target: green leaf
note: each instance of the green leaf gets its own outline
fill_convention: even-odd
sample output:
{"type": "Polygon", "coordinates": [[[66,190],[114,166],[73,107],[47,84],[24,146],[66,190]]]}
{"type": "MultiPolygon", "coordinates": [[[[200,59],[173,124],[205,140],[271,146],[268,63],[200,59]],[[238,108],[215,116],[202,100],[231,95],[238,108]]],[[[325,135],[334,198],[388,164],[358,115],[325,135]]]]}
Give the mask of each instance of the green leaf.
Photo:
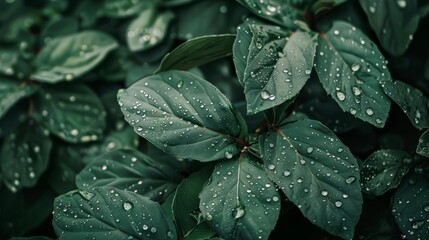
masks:
{"type": "Polygon", "coordinates": [[[387,63],[375,44],[366,36],[362,32],[346,22],[336,21],[328,33],[319,34],[318,48],[315,61],[315,69],[324,88],[334,99],[344,111],[349,113],[362,120],[368,122],[377,127],[383,127],[387,119],[389,112],[391,103],[389,98],[384,92],[380,83],[387,81],[391,81],[391,77],[386,65],[387,63]]]}
{"type": "Polygon", "coordinates": [[[240,83],[244,86],[244,90],[247,102],[247,110],[248,114],[253,114],[271,108],[295,97],[300,91],[310,76],[315,52],[316,40],[316,36],[312,36],[308,33],[299,31],[294,32],[290,32],[280,28],[278,26],[259,23],[253,20],[249,20],[238,27],[238,32],[233,49],[235,66],[240,83]]]}
{"type": "Polygon", "coordinates": [[[103,239],[107,240],[128,239],[176,239],[177,237],[173,221],[165,215],[159,204],[147,198],[132,192],[120,190],[113,188],[96,188],[90,191],[76,190],[60,196],[55,199],[54,204],[54,214],[53,225],[56,233],[59,239],[103,239]]]}
{"type": "Polygon", "coordinates": [[[98,7],[97,15],[110,17],[117,18],[129,17],[130,16],[135,15],[145,10],[145,9],[152,8],[157,1],[155,0],[135,0],[131,1],[127,0],[104,0],[98,7]]]}
{"type": "Polygon", "coordinates": [[[219,162],[216,166],[211,177],[204,187],[200,194],[200,209],[208,224],[224,239],[268,239],[270,233],[274,228],[280,212],[280,196],[274,184],[269,180],[262,167],[249,154],[245,154],[239,158],[235,158],[231,160],[219,162]]]}
{"type": "Polygon", "coordinates": [[[4,116],[6,112],[20,100],[30,96],[36,92],[36,89],[33,84],[29,84],[25,82],[21,83],[13,80],[1,79],[0,82],[0,118],[4,116]]]}
{"type": "Polygon", "coordinates": [[[428,99],[423,94],[419,89],[415,88],[408,84],[400,81],[396,81],[394,82],[384,82],[383,87],[386,94],[404,111],[414,127],[419,128],[417,129],[429,128],[429,112],[427,106],[428,99]]]}
{"type": "Polygon", "coordinates": [[[127,122],[132,126],[137,133],[159,148],[179,158],[189,158],[205,162],[232,157],[239,152],[236,139],[240,135],[242,128],[239,124],[230,102],[218,89],[208,82],[188,72],[174,71],[169,71],[141,79],[126,90],[120,90],[118,94],[118,101],[127,122]]]}
{"type": "Polygon", "coordinates": [[[360,217],[363,199],[361,193],[357,161],[347,147],[326,127],[319,122],[307,119],[292,122],[263,134],[260,138],[261,155],[269,178],[275,182],[286,195],[312,223],[332,234],[347,239],[351,239],[354,233],[354,229],[360,217]]]}
{"type": "Polygon", "coordinates": [[[377,36],[383,48],[391,54],[395,56],[403,55],[407,49],[413,38],[413,36],[417,29],[420,20],[418,0],[402,0],[388,1],[366,0],[359,0],[361,5],[368,18],[370,24],[377,36]]]}
{"type": "Polygon", "coordinates": [[[201,170],[192,174],[178,185],[172,204],[174,217],[177,227],[180,232],[181,236],[185,236],[184,239],[190,239],[195,238],[196,233],[202,239],[209,238],[215,234],[208,225],[193,215],[198,215],[194,212],[199,208],[199,194],[201,191],[205,182],[209,179],[213,171],[213,167],[206,167],[201,170]],[[204,228],[203,232],[197,230],[200,229],[204,228]]]}
{"type": "Polygon", "coordinates": [[[169,24],[174,18],[174,13],[170,11],[159,12],[154,8],[149,8],[142,12],[141,12],[139,16],[132,21],[128,27],[127,32],[127,43],[130,50],[134,52],[148,49],[162,42],[166,35],[169,24]]]}
{"type": "Polygon", "coordinates": [[[23,1],[21,0],[17,0],[11,1],[4,0],[0,1],[0,21],[4,21],[9,19],[21,9],[22,9],[22,5],[23,1]]]}
{"type": "Polygon", "coordinates": [[[0,163],[3,180],[7,187],[14,193],[24,187],[31,187],[35,185],[42,174],[44,173],[48,166],[50,153],[52,146],[52,142],[49,136],[49,132],[36,123],[31,119],[24,123],[12,133],[6,137],[0,152],[1,158],[0,163]]]}
{"type": "Polygon", "coordinates": [[[65,18],[57,19],[47,24],[45,28],[42,31],[40,35],[40,40],[41,38],[42,43],[41,45],[47,44],[50,41],[56,38],[62,37],[73,34],[77,32],[79,28],[79,22],[77,18],[73,17],[63,17],[65,18]]]}
{"type": "Polygon", "coordinates": [[[9,76],[14,74],[15,72],[15,65],[17,65],[19,58],[19,52],[14,50],[5,49],[1,48],[3,49],[0,49],[0,74],[8,75],[9,76]]]}
{"type": "Polygon", "coordinates": [[[417,147],[416,152],[417,153],[421,155],[429,158],[429,130],[427,130],[420,136],[417,147]]]}
{"type": "Polygon", "coordinates": [[[169,70],[188,70],[221,58],[232,55],[232,46],[236,35],[228,34],[223,35],[213,35],[198,37],[185,42],[180,45],[171,52],[164,56],[156,73],[169,70]]]}
{"type": "Polygon", "coordinates": [[[39,92],[34,97],[34,111],[33,115],[36,120],[42,124],[55,135],[66,141],[71,143],[95,141],[100,138],[106,125],[105,118],[106,114],[101,102],[95,93],[86,85],[73,83],[63,83],[54,85],[42,85],[39,92]]]}
{"type": "Polygon", "coordinates": [[[82,32],[55,39],[45,45],[37,56],[34,63],[37,70],[31,77],[42,82],[54,83],[62,81],[70,81],[81,76],[91,70],[103,60],[107,54],[118,46],[118,45],[115,39],[105,33],[97,31],[84,31],[82,32]]]}
{"type": "Polygon", "coordinates": [[[395,218],[395,220],[405,239],[413,240],[426,239],[429,234],[429,230],[428,226],[429,222],[429,181],[427,176],[421,174],[409,173],[403,180],[400,186],[396,190],[392,200],[392,212],[395,218]]]}
{"type": "Polygon", "coordinates": [[[128,149],[121,149],[110,152],[99,157],[86,166],[76,177],[76,186],[80,189],[90,190],[96,187],[114,187],[122,190],[131,191],[150,198],[155,201],[162,202],[170,193],[174,192],[177,186],[177,182],[182,178],[176,171],[168,166],[154,160],[136,150],[128,149]]]}
{"type": "Polygon", "coordinates": [[[371,154],[363,163],[361,169],[361,185],[363,191],[372,195],[379,196],[391,189],[395,188],[400,184],[401,180],[406,174],[415,162],[410,154],[399,150],[387,149],[382,149],[371,154]]]}

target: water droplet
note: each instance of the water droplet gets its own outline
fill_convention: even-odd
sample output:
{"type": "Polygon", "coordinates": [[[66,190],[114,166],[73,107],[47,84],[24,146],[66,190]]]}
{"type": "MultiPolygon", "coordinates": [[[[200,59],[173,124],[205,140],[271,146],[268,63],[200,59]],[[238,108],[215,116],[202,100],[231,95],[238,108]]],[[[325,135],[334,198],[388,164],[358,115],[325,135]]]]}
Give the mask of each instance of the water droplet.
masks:
{"type": "Polygon", "coordinates": [[[95,196],[95,194],[87,191],[81,190],[80,189],[79,193],[82,197],[89,201],[90,200],[95,196]]]}
{"type": "Polygon", "coordinates": [[[184,80],[180,80],[177,85],[178,88],[181,88],[182,87],[184,82],[182,81],[184,80]]]}
{"type": "Polygon", "coordinates": [[[226,150],[224,154],[224,157],[227,159],[231,159],[233,157],[233,153],[227,150],[226,150]]]}
{"type": "Polygon", "coordinates": [[[71,73],[67,74],[64,76],[64,77],[66,81],[70,81],[73,80],[74,77],[73,74],[69,74],[71,73]]]}
{"type": "Polygon", "coordinates": [[[263,90],[260,94],[261,98],[265,100],[270,98],[270,93],[268,91],[263,90]]]}
{"type": "Polygon", "coordinates": [[[356,63],[354,63],[351,68],[353,72],[357,72],[360,68],[360,65],[356,63]]]}
{"type": "Polygon", "coordinates": [[[425,212],[429,212],[429,205],[425,205],[427,206],[424,206],[424,210],[425,212]]]}
{"type": "Polygon", "coordinates": [[[342,202],[340,201],[336,201],[335,204],[336,207],[341,207],[342,206],[342,202]]]}
{"type": "Polygon", "coordinates": [[[275,196],[271,199],[275,202],[276,202],[280,199],[276,196],[275,196]]]}
{"type": "Polygon", "coordinates": [[[339,35],[339,31],[338,30],[334,30],[333,33],[335,35],[339,35]]]}
{"type": "Polygon", "coordinates": [[[350,176],[345,180],[347,184],[350,184],[356,181],[356,177],[352,176],[350,176]]]}
{"type": "Polygon", "coordinates": [[[345,95],[343,92],[339,91],[337,91],[336,94],[337,98],[341,101],[344,101],[346,96],[345,95]]]}
{"type": "Polygon", "coordinates": [[[309,154],[313,152],[314,148],[310,146],[308,147],[307,147],[306,151],[308,152],[306,153],[310,153],[309,154]]]}
{"type": "Polygon", "coordinates": [[[414,229],[418,229],[423,226],[425,222],[423,220],[421,221],[416,221],[412,224],[412,228],[414,229]]]}
{"type": "Polygon", "coordinates": [[[149,230],[153,233],[156,233],[157,231],[158,230],[154,227],[153,227],[149,230]]]}
{"type": "Polygon", "coordinates": [[[105,165],[104,165],[100,168],[104,171],[107,170],[107,166],[105,165]]]}
{"type": "Polygon", "coordinates": [[[348,198],[348,194],[345,194],[344,192],[343,197],[344,199],[348,198]]]}
{"type": "Polygon", "coordinates": [[[407,0],[397,0],[397,5],[401,8],[405,8],[407,4],[406,1],[407,0]]]}
{"type": "Polygon", "coordinates": [[[238,219],[244,216],[245,212],[244,208],[242,206],[238,206],[234,211],[234,218],[237,219],[238,219]]]}
{"type": "Polygon", "coordinates": [[[310,75],[311,74],[311,70],[310,69],[306,69],[305,72],[305,74],[310,75]]]}
{"type": "Polygon", "coordinates": [[[369,9],[370,13],[375,13],[376,9],[375,6],[371,5],[370,7],[369,5],[369,9]]]}
{"type": "Polygon", "coordinates": [[[270,13],[273,13],[277,11],[277,8],[274,6],[269,5],[268,4],[267,9],[270,13]]]}
{"type": "Polygon", "coordinates": [[[350,108],[349,110],[352,115],[355,115],[357,112],[357,110],[353,108],[350,108]]]}
{"type": "Polygon", "coordinates": [[[328,194],[328,192],[326,191],[321,191],[321,195],[323,196],[327,196],[328,194]]]}
{"type": "Polygon", "coordinates": [[[30,178],[35,178],[35,173],[34,172],[30,172],[29,175],[30,178]]]}
{"type": "Polygon", "coordinates": [[[344,149],[341,147],[340,146],[337,150],[338,154],[339,153],[343,152],[344,149]]]}
{"type": "Polygon", "coordinates": [[[123,204],[123,208],[127,211],[131,210],[133,208],[133,204],[129,202],[124,202],[123,204]]]}
{"type": "Polygon", "coordinates": [[[355,96],[359,96],[362,92],[362,91],[359,87],[355,86],[352,87],[353,93],[355,96]]]}
{"type": "Polygon", "coordinates": [[[290,176],[291,172],[287,170],[283,172],[283,175],[286,177],[290,176]]]}
{"type": "Polygon", "coordinates": [[[367,108],[366,110],[366,114],[369,116],[371,116],[375,113],[374,112],[371,108],[367,108]]]}
{"type": "Polygon", "coordinates": [[[275,169],[275,165],[271,164],[269,164],[268,167],[269,170],[274,170],[275,169]]]}
{"type": "Polygon", "coordinates": [[[143,230],[147,230],[148,228],[148,227],[145,223],[142,227],[143,230]]]}
{"type": "Polygon", "coordinates": [[[167,234],[168,239],[169,238],[173,238],[174,236],[174,235],[172,231],[168,231],[167,234]]]}
{"type": "Polygon", "coordinates": [[[80,132],[76,129],[72,129],[70,132],[71,135],[73,136],[77,136],[79,133],[80,132]]]}

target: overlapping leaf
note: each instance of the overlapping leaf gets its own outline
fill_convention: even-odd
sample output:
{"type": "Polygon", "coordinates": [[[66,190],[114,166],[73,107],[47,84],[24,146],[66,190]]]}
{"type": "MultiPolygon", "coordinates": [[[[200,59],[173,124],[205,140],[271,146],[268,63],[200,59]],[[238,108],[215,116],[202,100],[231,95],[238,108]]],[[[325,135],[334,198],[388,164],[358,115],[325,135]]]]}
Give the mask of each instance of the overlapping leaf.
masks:
{"type": "Polygon", "coordinates": [[[235,159],[227,161],[223,161],[217,164],[209,181],[200,193],[200,209],[208,224],[224,239],[268,239],[270,232],[274,229],[280,210],[280,196],[276,189],[274,184],[269,180],[262,167],[258,164],[249,155],[245,154],[239,159],[235,159]]]}
{"type": "Polygon", "coordinates": [[[53,225],[57,236],[61,239],[79,239],[100,238],[108,240],[129,239],[177,239],[176,230],[173,221],[165,215],[158,203],[152,201],[148,198],[129,191],[119,190],[115,188],[96,188],[90,191],[76,190],[60,196],[55,199],[54,206],[54,214],[53,225]]]}
{"type": "Polygon", "coordinates": [[[34,93],[36,92],[36,87],[35,89],[34,85],[6,79],[1,79],[0,82],[0,118],[16,103],[21,99],[30,96],[34,93]]]}
{"type": "Polygon", "coordinates": [[[427,130],[420,136],[417,147],[416,152],[421,155],[429,158],[429,130],[427,130]]]}
{"type": "Polygon", "coordinates": [[[131,1],[127,0],[103,0],[101,5],[97,5],[97,10],[96,14],[101,16],[105,16],[117,18],[129,17],[130,16],[135,15],[146,9],[154,6],[157,1],[155,0],[135,0],[131,1]]]}
{"type": "Polygon", "coordinates": [[[362,206],[362,199],[357,161],[347,147],[326,127],[319,122],[307,119],[303,119],[281,126],[261,135],[260,140],[261,154],[269,178],[275,182],[286,195],[312,223],[320,227],[334,235],[349,239],[353,237],[355,227],[360,217],[362,206]]]}
{"type": "Polygon", "coordinates": [[[129,88],[118,93],[118,100],[127,122],[134,128],[137,133],[159,148],[177,157],[194,159],[205,162],[226,158],[230,158],[239,151],[236,141],[246,126],[239,126],[236,114],[233,110],[230,102],[219,90],[206,81],[190,73],[178,71],[169,71],[141,79],[129,88]]]}
{"type": "Polygon", "coordinates": [[[123,190],[131,191],[150,198],[155,201],[161,202],[176,189],[177,183],[181,178],[180,174],[173,169],[161,162],[157,162],[149,157],[135,150],[129,149],[130,150],[120,149],[103,155],[94,160],[81,171],[76,177],[76,186],[81,189],[85,189],[90,190],[96,187],[114,187],[123,190]]]}
{"type": "Polygon", "coordinates": [[[349,112],[356,117],[373,125],[379,127],[383,127],[388,116],[391,103],[389,97],[384,93],[381,83],[385,81],[391,81],[391,77],[386,65],[387,62],[375,44],[366,36],[362,32],[346,22],[336,21],[327,33],[319,34],[318,45],[315,62],[315,69],[324,88],[334,99],[345,112],[349,112]]]}

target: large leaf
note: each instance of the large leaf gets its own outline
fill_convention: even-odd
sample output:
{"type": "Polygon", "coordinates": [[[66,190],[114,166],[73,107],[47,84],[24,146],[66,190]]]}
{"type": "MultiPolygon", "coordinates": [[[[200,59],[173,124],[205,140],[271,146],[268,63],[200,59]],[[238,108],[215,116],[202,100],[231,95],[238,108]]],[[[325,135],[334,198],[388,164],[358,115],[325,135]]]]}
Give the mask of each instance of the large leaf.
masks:
{"type": "Polygon", "coordinates": [[[79,142],[84,142],[93,141],[99,139],[102,134],[106,124],[105,119],[105,111],[101,102],[95,93],[88,87],[82,84],[68,83],[63,83],[54,85],[42,85],[41,89],[34,97],[34,110],[33,114],[34,118],[46,127],[55,135],[66,141],[74,143],[79,142]]]}
{"type": "Polygon", "coordinates": [[[232,54],[232,47],[235,37],[233,34],[224,34],[222,35],[212,35],[195,38],[187,41],[180,45],[171,52],[164,56],[157,71],[160,72],[170,70],[188,70],[190,69],[232,54]]]}
{"type": "Polygon", "coordinates": [[[416,152],[421,155],[429,158],[429,130],[427,130],[420,136],[417,147],[416,152]]]}
{"type": "Polygon", "coordinates": [[[268,239],[270,233],[274,228],[279,215],[280,207],[280,196],[274,184],[269,180],[262,167],[248,154],[244,155],[229,161],[224,161],[217,164],[210,179],[203,189],[200,194],[200,209],[208,224],[224,239],[268,239]]]}
{"type": "Polygon", "coordinates": [[[147,197],[158,202],[162,201],[176,189],[178,181],[182,178],[176,171],[168,166],[154,160],[136,150],[119,149],[103,155],[93,161],[82,170],[76,177],[76,186],[80,189],[92,189],[96,187],[114,187],[122,190],[131,191],[147,197]]]}
{"type": "Polygon", "coordinates": [[[213,167],[206,167],[199,171],[194,173],[180,183],[176,190],[172,204],[172,209],[177,227],[181,234],[181,236],[185,236],[185,239],[190,239],[196,235],[202,238],[209,238],[215,234],[207,224],[202,219],[198,219],[198,215],[194,212],[199,208],[199,196],[204,184],[209,178],[213,171],[213,167]]]}
{"type": "Polygon", "coordinates": [[[134,128],[137,133],[159,148],[179,158],[189,158],[201,161],[211,161],[231,157],[239,152],[236,140],[243,129],[240,125],[229,101],[218,89],[206,81],[188,72],[174,71],[169,71],[144,78],[125,90],[120,90],[118,94],[118,101],[126,120],[134,128]]]}
{"type": "Polygon", "coordinates": [[[384,149],[373,153],[363,162],[361,169],[361,182],[362,190],[370,194],[378,196],[383,194],[389,190],[397,187],[400,183],[402,179],[415,162],[410,154],[399,150],[384,149]]]}
{"type": "Polygon", "coordinates": [[[56,233],[59,239],[104,239],[108,240],[129,239],[177,239],[176,232],[173,221],[165,215],[158,203],[152,201],[148,198],[129,191],[119,190],[115,188],[96,188],[90,191],[76,190],[60,196],[55,199],[54,204],[54,214],[53,225],[56,233]]]}
{"type": "Polygon", "coordinates": [[[292,122],[263,134],[260,138],[261,153],[269,178],[275,182],[286,195],[312,223],[324,229],[334,235],[349,239],[353,237],[355,226],[359,219],[362,207],[362,199],[357,161],[349,150],[327,127],[316,121],[307,119],[292,122]]]}
{"type": "Polygon", "coordinates": [[[335,100],[344,111],[350,113],[356,117],[373,125],[379,127],[383,127],[388,116],[391,103],[389,99],[382,89],[381,83],[385,81],[391,81],[391,77],[386,65],[387,62],[375,44],[366,36],[362,32],[346,22],[336,21],[328,33],[319,34],[318,48],[315,63],[315,68],[322,84],[325,89],[335,100]]]}
{"type": "Polygon", "coordinates": [[[428,226],[429,222],[429,180],[427,176],[421,174],[409,173],[404,179],[393,195],[392,204],[392,212],[395,218],[396,223],[406,239],[413,240],[419,240],[426,239],[429,235],[429,230],[428,226]]]}
{"type": "Polygon", "coordinates": [[[238,34],[233,46],[234,58],[237,74],[241,83],[244,87],[247,103],[247,113],[252,114],[271,108],[295,97],[300,91],[306,82],[310,75],[313,64],[316,42],[316,36],[312,36],[308,33],[299,31],[294,32],[290,32],[273,25],[268,25],[251,20],[249,20],[238,27],[238,34]]]}
{"type": "Polygon", "coordinates": [[[0,162],[2,177],[4,182],[9,189],[14,193],[24,187],[31,187],[35,185],[42,174],[44,173],[48,166],[50,153],[52,146],[52,142],[49,136],[49,132],[31,119],[25,122],[13,132],[5,138],[0,154],[1,154],[0,162]]]}
{"type": "Polygon", "coordinates": [[[383,87],[385,92],[392,100],[398,104],[398,105],[404,112],[410,120],[413,125],[418,129],[429,128],[429,112],[427,106],[428,100],[419,89],[415,88],[408,84],[400,81],[396,81],[394,82],[384,82],[383,87]]]}
{"type": "Polygon", "coordinates": [[[118,45],[115,39],[105,33],[97,31],[84,31],[82,32],[55,39],[46,44],[42,49],[35,60],[35,64],[37,71],[31,77],[41,82],[55,83],[61,81],[70,81],[81,76],[92,69],[104,59],[107,54],[118,46],[118,45]]]}
{"type": "Polygon", "coordinates": [[[165,37],[169,23],[173,20],[174,16],[173,12],[169,11],[161,12],[157,12],[156,8],[149,8],[144,11],[140,13],[140,15],[129,24],[127,31],[127,43],[130,50],[134,52],[148,49],[162,42],[165,37]]]}
{"type": "Polygon", "coordinates": [[[420,20],[418,0],[402,0],[388,1],[366,0],[359,0],[361,5],[368,18],[370,24],[377,36],[383,48],[391,54],[395,56],[399,56],[405,52],[413,38],[413,36],[417,29],[420,20]]]}
{"type": "Polygon", "coordinates": [[[29,84],[25,82],[24,83],[20,83],[16,81],[5,79],[1,79],[0,82],[0,118],[13,106],[21,99],[32,95],[36,90],[33,84],[29,84]]]}

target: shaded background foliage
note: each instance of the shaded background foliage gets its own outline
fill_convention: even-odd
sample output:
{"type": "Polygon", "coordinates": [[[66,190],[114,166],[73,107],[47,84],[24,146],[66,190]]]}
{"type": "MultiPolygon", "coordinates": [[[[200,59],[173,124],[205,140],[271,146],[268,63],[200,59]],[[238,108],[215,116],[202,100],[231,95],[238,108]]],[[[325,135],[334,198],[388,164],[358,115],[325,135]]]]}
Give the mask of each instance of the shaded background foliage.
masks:
{"type": "MultiPolygon", "coordinates": [[[[273,108],[260,99],[261,91],[254,95],[248,94],[255,86],[243,84],[255,78],[249,73],[240,73],[237,62],[231,58],[233,44],[236,34],[244,40],[247,35],[236,28],[239,24],[245,29],[249,21],[255,21],[263,27],[271,24],[273,33],[293,39],[290,31],[311,29],[319,34],[304,39],[318,39],[319,44],[307,55],[317,54],[313,62],[306,62],[309,70],[316,65],[311,73],[301,75],[303,85],[285,100],[276,96],[276,105],[292,100],[288,105],[273,110],[284,113],[299,112],[326,125],[348,147],[359,163],[364,201],[362,213],[354,235],[355,239],[428,239],[429,214],[428,177],[428,138],[425,132],[429,125],[428,101],[429,87],[429,35],[424,27],[429,25],[427,2],[422,0],[374,1],[336,1],[332,0],[302,1],[159,0],[49,1],[3,0],[0,4],[0,175],[0,235],[2,239],[40,235],[55,239],[52,214],[55,196],[70,196],[58,199],[55,204],[63,204],[71,199],[92,198],[91,194],[107,192],[108,187],[122,186],[118,199],[130,204],[148,200],[138,193],[161,203],[148,202],[161,213],[161,207],[169,215],[171,205],[188,210],[183,213],[173,213],[179,231],[166,219],[163,225],[171,234],[166,237],[183,236],[198,223],[192,239],[210,239],[217,235],[195,210],[199,207],[198,197],[205,200],[211,197],[189,189],[201,189],[213,170],[213,165],[175,158],[164,153],[136,134],[125,120],[117,101],[117,90],[130,86],[141,78],[171,69],[186,70],[207,80],[219,89],[243,115],[252,134],[266,131],[267,122],[262,111],[248,117],[249,109],[260,111],[273,108]],[[331,27],[345,30],[353,25],[361,32],[357,41],[375,42],[371,50],[384,57],[373,70],[386,63],[385,73],[390,75],[378,90],[385,94],[389,104],[373,110],[380,114],[380,122],[363,114],[357,119],[351,113],[349,103],[343,105],[342,96],[320,67],[324,60],[316,49],[323,48],[326,37],[334,42],[337,33],[331,27]],[[91,168],[105,170],[112,175],[91,172],[91,168]],[[188,193],[195,201],[182,206],[188,193]],[[145,179],[145,185],[133,184],[139,179],[145,179]],[[108,153],[112,161],[101,156],[108,153]],[[278,25],[288,30],[275,30],[278,25]],[[135,155],[139,164],[133,165],[135,155]],[[179,45],[189,39],[188,45],[179,45]],[[217,34],[221,36],[198,37],[217,34]],[[80,191],[70,192],[78,187],[80,191]]],[[[279,218],[271,234],[272,239],[287,235],[294,239],[338,239],[331,234],[312,224],[281,191],[276,191],[282,201],[279,218]]],[[[245,156],[246,172],[264,171],[260,165],[253,165],[251,157],[245,156]]],[[[257,70],[264,59],[257,59],[253,67],[257,70]]],[[[54,227],[61,230],[61,215],[54,227]]],[[[353,63],[347,62],[346,68],[353,72],[353,63]]],[[[227,160],[224,168],[235,169],[227,160]]],[[[326,59],[330,65],[338,60],[326,59]]],[[[131,205],[117,205],[126,209],[131,205]]],[[[94,197],[102,199],[101,194],[94,197]]]]}

